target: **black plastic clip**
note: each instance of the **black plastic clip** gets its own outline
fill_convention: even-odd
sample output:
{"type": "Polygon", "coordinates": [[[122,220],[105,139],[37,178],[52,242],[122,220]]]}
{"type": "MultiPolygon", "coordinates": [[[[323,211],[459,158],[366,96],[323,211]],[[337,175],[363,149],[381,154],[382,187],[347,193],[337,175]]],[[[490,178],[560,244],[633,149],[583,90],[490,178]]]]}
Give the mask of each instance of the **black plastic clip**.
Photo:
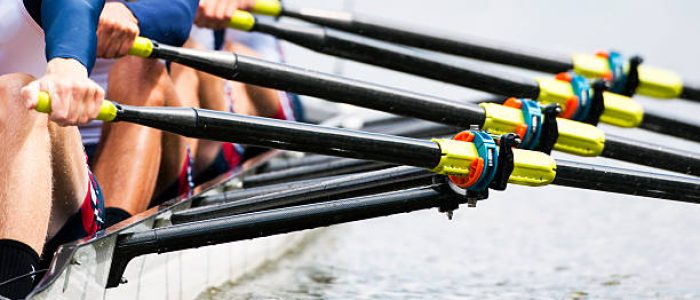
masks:
{"type": "Polygon", "coordinates": [[[628,73],[625,78],[624,87],[620,94],[631,97],[636,93],[636,90],[640,83],[639,75],[639,71],[638,69],[641,64],[644,60],[639,56],[632,56],[629,61],[629,69],[628,73]]]}
{"type": "Polygon", "coordinates": [[[495,176],[489,187],[492,189],[502,191],[506,189],[509,178],[514,168],[514,159],[513,148],[518,146],[521,142],[521,141],[518,135],[514,133],[509,133],[501,136],[499,140],[499,145],[498,168],[495,176]]]}
{"type": "Polygon", "coordinates": [[[605,109],[604,98],[604,92],[607,91],[607,87],[606,83],[602,80],[596,80],[592,85],[593,91],[593,95],[591,99],[591,107],[588,115],[583,122],[596,126],[597,126],[600,120],[600,117],[603,113],[605,109]]]}
{"type": "Polygon", "coordinates": [[[543,113],[544,120],[542,123],[540,140],[535,150],[548,154],[550,154],[558,138],[558,125],[556,120],[559,115],[562,111],[561,107],[558,104],[554,103],[544,107],[542,111],[543,113]]]}

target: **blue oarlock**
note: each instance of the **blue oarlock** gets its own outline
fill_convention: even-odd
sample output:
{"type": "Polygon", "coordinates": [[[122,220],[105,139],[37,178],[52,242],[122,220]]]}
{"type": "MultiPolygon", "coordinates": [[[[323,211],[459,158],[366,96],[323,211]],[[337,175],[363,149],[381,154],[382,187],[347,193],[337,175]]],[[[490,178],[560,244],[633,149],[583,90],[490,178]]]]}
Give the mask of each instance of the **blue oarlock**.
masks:
{"type": "Polygon", "coordinates": [[[483,191],[487,189],[493,180],[498,168],[498,152],[496,143],[488,133],[481,131],[471,130],[474,135],[474,139],[472,142],[475,146],[479,155],[484,161],[484,167],[481,175],[478,181],[473,185],[466,189],[474,191],[483,191]]]}

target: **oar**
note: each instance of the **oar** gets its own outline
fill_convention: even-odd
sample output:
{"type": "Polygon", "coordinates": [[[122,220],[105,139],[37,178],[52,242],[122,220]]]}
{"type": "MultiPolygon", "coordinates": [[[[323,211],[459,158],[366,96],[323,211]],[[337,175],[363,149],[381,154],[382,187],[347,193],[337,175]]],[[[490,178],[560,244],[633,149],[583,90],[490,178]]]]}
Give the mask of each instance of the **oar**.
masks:
{"type": "Polygon", "coordinates": [[[440,207],[446,203],[462,204],[465,200],[455,195],[444,184],[433,187],[393,192],[363,197],[338,200],[334,201],[288,208],[283,208],[198,222],[187,223],[133,233],[122,234],[117,238],[106,287],[117,287],[122,281],[122,275],[129,262],[134,258],[142,255],[154,253],[164,253],[274,235],[397,214],[440,207]]]}
{"type": "MultiPolygon", "coordinates": [[[[616,52],[601,54],[576,54],[571,57],[541,54],[547,51],[531,51],[510,47],[506,45],[483,41],[475,38],[457,37],[441,32],[432,32],[407,24],[390,24],[383,20],[342,12],[313,9],[297,9],[286,4],[282,6],[278,0],[258,0],[253,11],[260,14],[291,17],[317,24],[382,40],[435,51],[502,64],[555,74],[572,70],[580,75],[596,78],[612,78],[621,89],[657,98],[682,98],[694,101],[700,101],[700,87],[683,81],[681,77],[671,71],[650,67],[643,64],[635,68],[638,74],[630,74],[623,58],[616,52]],[[634,76],[639,82],[626,79],[634,76]]],[[[630,65],[635,64],[632,58],[630,65]]]]}
{"type": "Polygon", "coordinates": [[[197,207],[174,213],[171,217],[171,223],[176,224],[204,220],[236,214],[240,214],[281,207],[332,200],[341,195],[345,198],[405,189],[434,184],[436,175],[424,169],[412,167],[400,166],[369,172],[365,172],[335,177],[328,179],[322,178],[301,186],[258,195],[245,199],[238,199],[234,201],[227,199],[227,194],[231,193],[235,195],[238,191],[205,197],[206,201],[215,205],[197,207]]]}
{"type": "MultiPolygon", "coordinates": [[[[120,105],[104,100],[99,117],[103,121],[124,121],[167,131],[172,133],[195,138],[246,144],[272,148],[378,161],[394,164],[426,168],[437,174],[448,175],[455,185],[473,191],[484,191],[488,187],[499,190],[505,189],[507,182],[529,186],[543,186],[556,181],[567,185],[571,182],[587,181],[586,189],[612,191],[617,190],[624,191],[639,184],[647,184],[660,176],[655,174],[591,165],[579,166],[575,163],[560,161],[564,174],[557,175],[557,162],[550,156],[541,152],[517,149],[511,149],[517,139],[515,134],[505,134],[500,138],[498,147],[492,137],[484,132],[470,131],[461,133],[453,139],[441,139],[425,140],[330,127],[192,108],[178,107],[144,107],[120,105]]],[[[675,177],[669,181],[677,186],[664,192],[673,194],[673,190],[700,191],[700,179],[685,177],[675,177]]],[[[41,92],[36,110],[50,113],[51,102],[47,93],[41,92]]],[[[688,192],[689,197],[698,198],[688,192]]]]}
{"type": "MultiPolygon", "coordinates": [[[[230,53],[181,48],[158,44],[146,39],[139,38],[132,51],[133,55],[165,59],[195,68],[224,78],[276,89],[284,90],[330,100],[465,128],[473,124],[493,133],[500,134],[516,131],[531,120],[524,116],[525,110],[494,104],[467,104],[432,96],[421,94],[294,67],[230,53]]],[[[548,145],[553,142],[553,149],[583,156],[601,156],[664,169],[696,176],[700,175],[700,157],[692,153],[607,135],[603,131],[592,125],[556,117],[556,122],[548,122],[557,126],[557,130],[548,136],[549,140],[540,144],[548,145]]]]}
{"type": "Polygon", "coordinates": [[[361,62],[457,85],[502,95],[536,99],[546,104],[557,103],[564,108],[563,114],[569,118],[595,124],[599,119],[604,122],[623,127],[639,127],[700,142],[700,125],[687,123],[644,112],[641,106],[627,97],[608,92],[602,92],[603,108],[602,112],[592,109],[597,96],[586,79],[567,76],[559,78],[542,78],[536,81],[497,72],[484,67],[467,66],[450,61],[433,58],[426,53],[377,41],[321,27],[297,26],[289,24],[282,24],[270,20],[258,19],[246,12],[237,11],[231,19],[231,26],[241,30],[267,33],[318,52],[361,62]]]}
{"type": "Polygon", "coordinates": [[[324,163],[309,164],[292,167],[264,173],[247,176],[242,179],[243,186],[247,188],[292,181],[303,179],[316,178],[327,176],[342,175],[357,172],[362,172],[386,168],[394,165],[381,162],[360,160],[345,158],[336,158],[324,163]]]}

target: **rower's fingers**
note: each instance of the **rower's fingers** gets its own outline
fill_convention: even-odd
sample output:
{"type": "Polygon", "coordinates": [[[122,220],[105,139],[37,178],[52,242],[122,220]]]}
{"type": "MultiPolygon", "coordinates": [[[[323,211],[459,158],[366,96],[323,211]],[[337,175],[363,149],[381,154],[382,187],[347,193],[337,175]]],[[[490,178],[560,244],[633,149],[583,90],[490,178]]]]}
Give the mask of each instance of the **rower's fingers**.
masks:
{"type": "Polygon", "coordinates": [[[113,28],[106,26],[100,26],[100,29],[98,29],[98,38],[97,51],[96,56],[102,58],[110,58],[106,54],[108,51],[110,44],[112,40],[113,32],[113,28]]]}
{"type": "Polygon", "coordinates": [[[31,110],[36,108],[38,101],[40,89],[39,81],[35,80],[30,83],[21,89],[21,95],[26,107],[31,110]]]}

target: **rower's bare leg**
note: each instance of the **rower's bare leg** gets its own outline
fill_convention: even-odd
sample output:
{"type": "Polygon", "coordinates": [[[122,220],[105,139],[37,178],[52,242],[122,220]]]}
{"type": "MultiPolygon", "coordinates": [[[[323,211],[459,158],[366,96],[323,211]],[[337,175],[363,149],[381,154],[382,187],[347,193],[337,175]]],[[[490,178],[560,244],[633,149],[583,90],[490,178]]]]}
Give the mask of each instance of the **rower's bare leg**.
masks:
{"type": "MultiPolygon", "coordinates": [[[[11,74],[0,76],[0,138],[4,144],[0,148],[0,160],[2,164],[0,171],[0,282],[28,273],[38,268],[40,255],[46,238],[51,208],[52,185],[50,141],[47,116],[27,110],[20,94],[21,88],[33,80],[29,75],[11,74]]],[[[23,278],[12,283],[0,286],[0,294],[9,297],[22,297],[31,291],[34,281],[30,278],[23,278]]]]}
{"type": "MultiPolygon", "coordinates": [[[[170,74],[178,97],[169,101],[168,106],[201,107],[198,92],[200,85],[199,79],[197,75],[197,71],[189,67],[180,64],[172,63],[170,69],[170,74]]],[[[164,136],[164,143],[172,144],[183,143],[189,148],[191,156],[195,158],[198,152],[199,140],[175,135],[168,136],[164,136]]],[[[193,40],[188,40],[182,47],[199,49],[200,48],[193,40]]],[[[179,158],[174,156],[169,159],[174,162],[179,158]]],[[[195,159],[195,167],[198,166],[195,159]]],[[[177,164],[172,165],[177,167],[177,164]]]]}
{"type": "MultiPolygon", "coordinates": [[[[232,93],[235,97],[234,110],[238,113],[257,116],[268,117],[274,117],[279,115],[279,91],[258,86],[231,81],[230,84],[232,89],[232,93]]],[[[225,51],[235,52],[246,56],[257,57],[257,53],[243,44],[226,42],[224,46],[225,51]]]]}
{"type": "Polygon", "coordinates": [[[0,76],[0,135],[3,145],[0,149],[0,159],[3,165],[0,169],[0,239],[9,239],[23,242],[40,254],[46,237],[48,227],[51,208],[52,175],[50,170],[51,162],[50,142],[47,116],[27,110],[20,96],[20,89],[33,79],[27,75],[12,74],[0,76]]]}
{"type": "MultiPolygon", "coordinates": [[[[229,111],[224,92],[225,80],[219,77],[203,72],[196,72],[199,82],[198,96],[200,100],[201,108],[220,111],[229,111]]],[[[213,163],[221,148],[221,142],[206,140],[200,140],[197,156],[196,155],[195,173],[198,174],[213,163]]]]}
{"type": "MultiPolygon", "coordinates": [[[[160,196],[180,180],[185,163],[189,163],[188,150],[192,153],[192,151],[196,151],[196,141],[183,136],[166,132],[163,132],[161,139],[162,147],[161,160],[155,194],[156,197],[160,196]]],[[[164,105],[172,107],[189,106],[197,106],[197,99],[192,99],[186,102],[179,96],[172,79],[169,75],[165,74],[162,78],[162,82],[160,86],[165,100],[164,105]]],[[[170,200],[164,198],[160,200],[170,200]]]]}
{"type": "MultiPolygon", "coordinates": [[[[161,160],[161,131],[139,125],[124,123],[105,123],[101,142],[97,152],[94,168],[95,175],[99,180],[105,195],[106,206],[110,208],[118,208],[132,215],[146,210],[153,196],[161,160]]],[[[133,57],[125,57],[118,60],[114,65],[109,75],[107,98],[129,105],[150,106],[164,106],[166,96],[171,96],[168,87],[170,82],[164,65],[160,61],[133,57]]]]}

